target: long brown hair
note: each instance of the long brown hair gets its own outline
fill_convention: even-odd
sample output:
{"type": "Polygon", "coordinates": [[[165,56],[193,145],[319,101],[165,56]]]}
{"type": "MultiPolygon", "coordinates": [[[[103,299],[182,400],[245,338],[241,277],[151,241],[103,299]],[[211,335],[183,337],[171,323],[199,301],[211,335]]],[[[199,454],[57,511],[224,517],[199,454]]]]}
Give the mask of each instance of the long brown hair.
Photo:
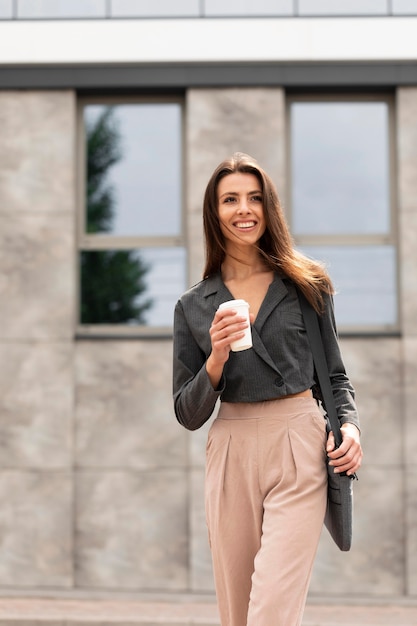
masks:
{"type": "Polygon", "coordinates": [[[318,262],[310,259],[295,249],[284,215],[275,186],[271,179],[252,157],[246,154],[238,152],[218,165],[211,177],[206,188],[203,207],[203,220],[205,240],[206,259],[203,277],[207,278],[221,271],[221,267],[226,254],[225,241],[219,225],[218,210],[218,186],[221,179],[232,173],[247,173],[255,175],[260,184],[263,198],[263,207],[266,225],[265,232],[259,242],[259,252],[264,259],[266,264],[271,270],[280,272],[292,280],[300,289],[317,312],[323,312],[323,294],[333,294],[333,287],[329,276],[324,267],[318,262]]]}

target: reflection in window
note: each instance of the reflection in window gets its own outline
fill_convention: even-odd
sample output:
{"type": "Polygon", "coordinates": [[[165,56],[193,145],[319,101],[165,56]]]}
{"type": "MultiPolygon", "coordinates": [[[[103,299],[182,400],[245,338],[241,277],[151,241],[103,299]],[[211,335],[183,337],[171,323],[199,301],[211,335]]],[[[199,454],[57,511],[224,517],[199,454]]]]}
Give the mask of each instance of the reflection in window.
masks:
{"type": "Polygon", "coordinates": [[[81,270],[81,324],[143,324],[154,327],[171,325],[175,303],[179,296],[185,289],[186,280],[185,273],[185,252],[183,248],[147,248],[139,250],[98,250],[81,252],[80,266],[81,270]]]}
{"type": "Polygon", "coordinates": [[[17,5],[19,18],[75,18],[79,17],[102,18],[106,16],[106,0],[60,0],[58,3],[57,0],[18,0],[17,5]]]}
{"type": "Polygon", "coordinates": [[[396,251],[392,218],[390,123],[390,100],[385,98],[348,99],[293,98],[290,105],[291,198],[291,227],[297,243],[309,256],[326,262],[338,293],[336,300],[337,322],[343,327],[355,328],[394,329],[398,324],[397,306],[396,251]]]}
{"type": "Polygon", "coordinates": [[[152,300],[146,296],[146,285],[145,278],[149,268],[143,261],[139,254],[129,250],[99,250],[81,252],[81,324],[94,324],[143,323],[145,313],[152,305],[152,300]]]}
{"type": "Polygon", "coordinates": [[[180,294],[184,292],[186,288],[186,259],[185,248],[179,247],[173,248],[150,248],[142,249],[140,253],[143,259],[147,264],[150,269],[147,278],[148,289],[147,294],[151,299],[153,304],[145,313],[145,323],[149,326],[171,326],[173,321],[173,314],[174,308],[180,294]]]}
{"type": "Polygon", "coordinates": [[[339,326],[356,326],[360,327],[373,326],[395,326],[397,319],[397,285],[395,269],[396,265],[395,250],[394,246],[303,246],[302,250],[310,257],[324,261],[329,271],[336,290],[335,305],[336,318],[339,326]]]}
{"type": "Polygon", "coordinates": [[[298,15],[384,15],[387,13],[387,0],[298,0],[298,15]]]}
{"type": "Polygon", "coordinates": [[[248,0],[205,0],[205,16],[256,16],[271,15],[269,16],[289,15],[293,15],[293,0],[259,0],[255,2],[248,0]]]}
{"type": "Polygon", "coordinates": [[[294,234],[385,233],[389,233],[390,219],[388,118],[388,105],[384,102],[298,102],[293,104],[291,113],[292,121],[291,146],[293,179],[292,209],[294,234]]]}
{"type": "Polygon", "coordinates": [[[186,286],[185,269],[186,261],[181,236],[181,173],[182,169],[181,148],[181,108],[179,102],[129,102],[111,105],[87,103],[82,110],[85,130],[85,196],[84,229],[81,234],[80,269],[80,323],[86,325],[126,325],[171,326],[175,302],[186,286]]]}
{"type": "MultiPolygon", "coordinates": [[[[112,106],[93,105],[85,107],[85,117],[87,132],[87,143],[92,146],[97,142],[103,142],[103,153],[97,151],[96,158],[108,161],[105,179],[109,199],[112,204],[111,217],[97,224],[94,206],[89,206],[87,232],[106,232],[116,235],[139,235],[143,236],[179,234],[181,226],[181,105],[174,103],[151,104],[124,104],[112,106]]],[[[96,172],[88,172],[87,176],[96,177],[96,172]]],[[[98,163],[98,174],[103,164],[98,163]]]]}

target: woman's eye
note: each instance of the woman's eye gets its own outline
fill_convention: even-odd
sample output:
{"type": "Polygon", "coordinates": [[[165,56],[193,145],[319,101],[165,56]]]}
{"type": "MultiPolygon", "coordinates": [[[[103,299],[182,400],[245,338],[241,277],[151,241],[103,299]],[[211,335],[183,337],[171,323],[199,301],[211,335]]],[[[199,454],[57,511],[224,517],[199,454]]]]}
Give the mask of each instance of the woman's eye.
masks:
{"type": "Polygon", "coordinates": [[[262,196],[257,195],[252,197],[252,201],[258,202],[262,202],[262,196]]]}
{"type": "Polygon", "coordinates": [[[233,197],[229,197],[225,198],[224,202],[227,203],[236,201],[235,200],[235,198],[233,197]]]}

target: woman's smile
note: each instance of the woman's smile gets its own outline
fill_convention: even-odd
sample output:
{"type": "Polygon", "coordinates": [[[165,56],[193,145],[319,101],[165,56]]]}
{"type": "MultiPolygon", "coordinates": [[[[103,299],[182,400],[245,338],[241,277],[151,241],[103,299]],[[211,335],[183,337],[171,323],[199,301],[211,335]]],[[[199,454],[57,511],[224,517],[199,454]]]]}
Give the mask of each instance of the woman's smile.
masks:
{"type": "Polygon", "coordinates": [[[247,230],[252,228],[257,225],[255,221],[247,221],[245,222],[237,222],[236,221],[235,226],[240,229],[247,230]]]}

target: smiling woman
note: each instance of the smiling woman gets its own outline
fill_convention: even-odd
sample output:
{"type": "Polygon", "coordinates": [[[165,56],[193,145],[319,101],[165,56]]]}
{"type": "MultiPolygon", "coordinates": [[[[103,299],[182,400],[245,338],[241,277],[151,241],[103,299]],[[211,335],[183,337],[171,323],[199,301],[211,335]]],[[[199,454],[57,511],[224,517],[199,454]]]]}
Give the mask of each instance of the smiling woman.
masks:
{"type": "Polygon", "coordinates": [[[207,184],[203,206],[206,258],[203,280],[183,294],[175,307],[173,381],[174,405],[177,421],[190,430],[196,430],[209,419],[219,398],[219,412],[209,431],[206,452],[206,513],[221,622],[225,626],[300,626],[313,564],[323,524],[327,498],[326,450],[336,473],[344,471],[351,475],[360,466],[362,456],[354,391],[345,371],[339,347],[333,314],[331,280],[320,264],[295,251],[274,184],[253,158],[238,152],[217,167],[207,184]],[[333,434],[326,435],[326,422],[315,398],[319,397],[312,356],[296,291],[302,291],[319,316],[343,438],[342,444],[336,450],[333,434]],[[238,352],[233,351],[234,342],[243,338],[250,325],[254,342],[238,352]],[[249,303],[251,323],[231,301],[249,303]]]}

